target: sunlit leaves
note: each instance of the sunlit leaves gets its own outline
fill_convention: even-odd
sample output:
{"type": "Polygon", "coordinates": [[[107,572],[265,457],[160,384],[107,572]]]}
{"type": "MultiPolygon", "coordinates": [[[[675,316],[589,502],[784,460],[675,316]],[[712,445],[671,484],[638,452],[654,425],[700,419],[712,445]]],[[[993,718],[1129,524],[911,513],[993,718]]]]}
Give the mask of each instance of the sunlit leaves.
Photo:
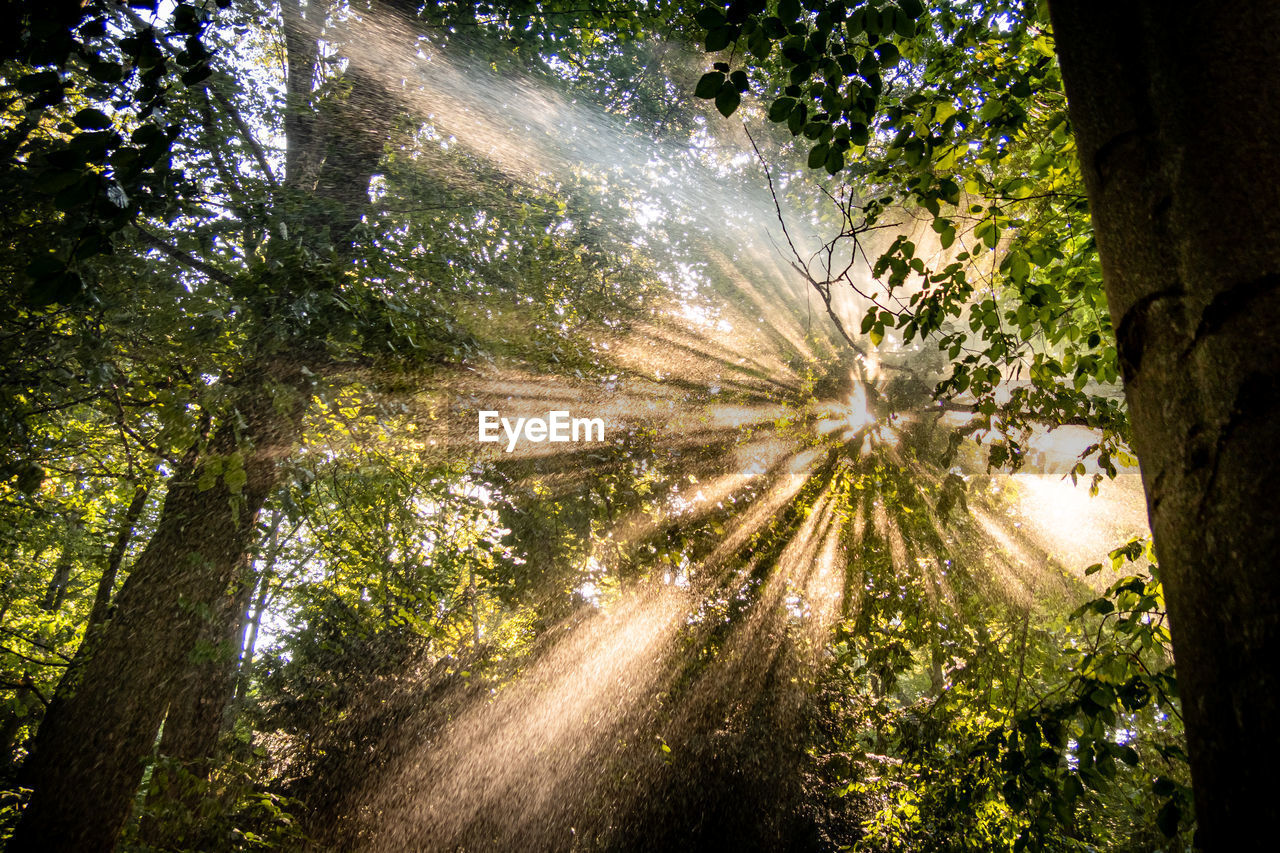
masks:
{"type": "Polygon", "coordinates": [[[744,35],[772,44],[768,61],[742,57],[759,82],[771,119],[804,139],[807,166],[836,174],[855,167],[859,194],[886,193],[886,198],[846,212],[864,226],[874,226],[888,205],[917,210],[930,218],[940,255],[899,256],[900,245],[889,249],[889,266],[877,265],[893,316],[882,323],[877,305],[863,331],[878,346],[889,327],[901,329],[903,342],[931,337],[954,364],[938,391],[988,409],[983,426],[1001,428],[1017,446],[1019,424],[1085,421],[1104,430],[1103,450],[1116,451],[1128,432],[1122,406],[1112,405],[1117,371],[1105,302],[1049,31],[1035,10],[1004,3],[976,11],[964,4],[899,4],[782,4],[774,13],[750,13],[741,24],[744,35]],[[980,398],[1005,382],[1031,379],[1037,388],[1014,405],[995,404],[1000,416],[980,398]],[[997,304],[977,310],[966,303],[978,289],[990,289],[997,304]]]}

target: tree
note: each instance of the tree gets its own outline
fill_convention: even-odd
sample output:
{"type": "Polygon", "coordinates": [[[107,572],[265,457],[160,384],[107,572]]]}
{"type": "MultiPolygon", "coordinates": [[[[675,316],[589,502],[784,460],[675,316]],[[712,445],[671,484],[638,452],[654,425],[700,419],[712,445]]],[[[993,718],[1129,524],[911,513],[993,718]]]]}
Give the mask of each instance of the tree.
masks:
{"type": "MultiPolygon", "coordinates": [[[[14,160],[6,177],[52,198],[58,243],[27,265],[22,281],[33,309],[71,312],[100,295],[82,273],[118,269],[121,264],[98,257],[114,253],[165,260],[186,289],[210,297],[217,320],[193,323],[217,343],[191,360],[214,392],[199,401],[200,418],[186,425],[154,533],[114,599],[111,618],[95,627],[68,668],[23,769],[23,781],[35,791],[11,843],[11,849],[109,849],[123,826],[161,721],[175,756],[198,767],[213,743],[234,678],[202,678],[201,645],[221,645],[244,616],[242,571],[256,540],[255,518],[279,482],[282,466],[300,441],[311,399],[341,367],[407,349],[401,365],[428,363],[461,342],[430,310],[439,295],[415,281],[414,302],[371,279],[370,184],[407,112],[381,62],[384,50],[397,62],[411,61],[422,28],[472,27],[508,34],[510,43],[494,56],[551,34],[565,46],[577,43],[579,24],[602,16],[552,4],[484,18],[473,4],[445,4],[417,23],[415,3],[342,3],[331,19],[328,4],[285,3],[281,11],[287,71],[278,109],[253,126],[241,113],[257,104],[230,63],[255,57],[215,55],[205,45],[235,37],[225,29],[214,35],[208,8],[180,4],[169,18],[148,17],[116,4],[87,4],[77,15],[29,13],[6,57],[15,61],[15,96],[6,106],[26,113],[5,141],[14,160]],[[282,164],[256,138],[264,122],[276,122],[286,142],[282,164]],[[115,97],[116,116],[79,105],[89,99],[115,97]]],[[[421,270],[406,270],[412,246],[389,272],[403,282],[421,270]]],[[[178,306],[180,328],[195,320],[178,306]]],[[[32,233],[37,224],[11,217],[32,233]]]]}
{"type": "MultiPolygon", "coordinates": [[[[700,62],[626,6],[584,12],[580,4],[286,3],[282,6],[179,6],[172,19],[105,2],[29,15],[4,47],[4,279],[17,298],[0,335],[0,522],[0,729],[36,794],[0,790],[0,838],[21,818],[13,848],[488,847],[639,849],[709,845],[954,849],[1150,848],[1193,825],[1159,572],[1140,540],[1112,553],[1116,582],[1089,581],[1016,522],[1021,484],[986,467],[1021,463],[1043,425],[1087,424],[1103,436],[1070,470],[1104,476],[1127,459],[1128,413],[1119,399],[1119,362],[1053,43],[1044,14],[1015,2],[812,4],[722,4],[699,12],[711,45],[749,49],[719,56],[690,101],[700,62]],[[610,406],[609,442],[489,456],[467,440],[488,400],[495,406],[610,406]],[[761,238],[775,206],[839,235],[814,262],[791,227],[779,262],[761,238]],[[712,111],[762,115],[751,88],[772,94],[773,127],[739,143],[712,111]],[[811,181],[784,165],[796,153],[819,169],[811,181]],[[965,434],[994,434],[986,453],[965,434]]],[[[692,19],[667,4],[649,11],[677,39],[695,33],[692,19]]]]}
{"type": "MultiPolygon", "coordinates": [[[[255,517],[275,485],[279,465],[298,441],[316,367],[325,367],[323,329],[304,322],[285,329],[266,320],[274,311],[310,294],[332,292],[335,272],[352,258],[355,229],[367,200],[369,180],[380,158],[395,114],[373,72],[354,58],[346,69],[347,90],[332,99],[325,132],[295,127],[287,142],[295,168],[279,184],[281,206],[304,194],[318,203],[293,228],[304,236],[294,247],[271,241],[265,266],[250,273],[242,297],[258,322],[245,358],[226,377],[232,391],[204,437],[199,435],[170,483],[156,531],[118,594],[114,616],[80,653],[85,657],[64,680],[22,773],[35,793],[11,842],[11,849],[110,849],[128,815],[146,755],[201,636],[223,636],[217,622],[237,616],[234,608],[222,604],[252,542],[255,517]],[[303,245],[326,256],[326,262],[300,266],[296,252],[303,245]],[[92,747],[85,749],[86,732],[98,732],[92,747]],[[332,144],[335,129],[345,137],[342,146],[332,144]]],[[[177,44],[154,26],[126,12],[123,42],[149,45],[146,67],[160,70],[142,84],[158,90],[165,81],[164,53],[191,47],[189,42],[177,44]]],[[[290,54],[303,57],[289,81],[289,99],[299,105],[311,102],[318,26],[311,36],[293,29],[290,37],[303,39],[290,54]]],[[[158,238],[151,238],[164,252],[226,287],[233,279],[158,238]]],[[[186,6],[173,19],[175,37],[200,18],[186,6]]],[[[219,97],[217,82],[192,95],[196,111],[219,97]]],[[[260,178],[276,185],[269,162],[259,157],[260,178]]],[[[102,18],[93,14],[79,25],[102,33],[102,18]]],[[[244,143],[258,155],[262,151],[241,122],[244,143]]],[[[221,164],[216,148],[205,162],[221,164]]],[[[224,94],[221,101],[232,114],[235,108],[224,94]]]]}
{"type": "MultiPolygon", "coordinates": [[[[1083,411],[1083,422],[1108,428],[1114,450],[1129,435],[1124,420],[1096,419],[1080,390],[1122,371],[1133,445],[1140,460],[1155,541],[1165,580],[1187,722],[1201,844],[1218,850],[1239,826],[1262,834],[1277,814],[1266,780],[1280,745],[1272,726],[1280,691],[1271,674],[1280,624],[1275,573],[1268,568],[1277,530],[1272,490],[1276,365],[1277,200],[1269,177],[1278,173],[1274,72],[1266,54],[1280,32],[1280,12],[1261,2],[1209,19],[1153,4],[1052,3],[1052,31],[1044,11],[1016,4],[826,3],[785,0],[770,15],[762,1],[709,6],[700,15],[708,51],[743,45],[749,66],[789,75],[781,94],[762,72],[770,118],[815,141],[808,165],[857,176],[927,209],[944,248],[957,238],[956,214],[975,213],[974,246],[944,271],[917,261],[914,244],[895,243],[876,266],[894,291],[914,275],[924,279],[907,305],[870,308],[861,328],[877,344],[889,327],[936,336],[955,363],[939,394],[972,392],[987,427],[997,409],[1007,428],[1083,411]],[[1092,240],[1075,260],[1053,245],[1067,229],[1045,230],[1059,213],[1084,213],[1060,179],[1077,168],[1086,186],[1102,276],[1087,271],[1092,240]],[[1012,326],[1059,325],[1075,343],[1065,358],[1008,335],[1001,324],[1005,311],[1012,326]],[[1035,357],[1031,366],[1034,391],[999,407],[987,395],[1016,368],[1022,352],[1035,357]],[[964,336],[942,320],[970,306],[985,350],[960,358],[964,336]],[[973,259],[985,243],[1001,293],[976,303],[973,259]],[[1082,336],[1072,305],[1077,303],[1105,282],[1106,310],[1082,336]],[[1069,102],[1072,137],[1054,103],[1063,93],[1052,53],[1055,45],[1069,102]],[[1092,349],[1113,337],[1115,344],[1087,362],[1078,354],[1080,338],[1092,349]]],[[[727,116],[737,109],[749,80],[724,62],[698,86],[727,116]]],[[[874,224],[883,207],[876,201],[847,210],[852,238],[874,224]]],[[[821,293],[844,280],[811,279],[821,293]]]]}
{"type": "Polygon", "coordinates": [[[1201,843],[1208,849],[1225,849],[1238,834],[1259,835],[1280,816],[1267,769],[1280,759],[1280,738],[1273,727],[1280,705],[1274,662],[1280,650],[1280,581],[1269,565],[1280,542],[1276,503],[1277,382],[1280,377],[1280,244],[1280,201],[1273,181],[1258,178],[1280,174],[1277,70],[1267,58],[1280,35],[1280,10],[1267,3],[1248,3],[1206,21],[1151,2],[1120,7],[1064,2],[1050,5],[1114,325],[1137,453],[1141,463],[1157,553],[1163,568],[1184,702],[1201,843]]]}

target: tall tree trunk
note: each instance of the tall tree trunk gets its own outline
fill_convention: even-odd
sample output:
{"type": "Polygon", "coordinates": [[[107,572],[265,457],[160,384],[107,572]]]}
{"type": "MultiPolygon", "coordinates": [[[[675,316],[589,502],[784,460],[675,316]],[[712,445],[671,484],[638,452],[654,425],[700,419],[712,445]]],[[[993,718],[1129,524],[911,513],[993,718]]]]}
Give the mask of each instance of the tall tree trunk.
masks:
{"type": "Polygon", "coordinates": [[[143,822],[139,832],[143,842],[166,849],[188,849],[198,845],[203,802],[207,799],[206,785],[216,757],[219,738],[224,730],[225,713],[235,688],[239,648],[249,603],[255,588],[252,567],[245,561],[234,589],[221,600],[205,622],[197,643],[196,660],[181,676],[164,721],[159,750],[162,761],[153,772],[148,804],[157,806],[143,822]]]}
{"type": "MultiPolygon", "coordinates": [[[[355,45],[345,73],[346,91],[322,107],[323,120],[290,121],[286,129],[287,162],[297,171],[285,176],[285,208],[302,203],[305,239],[315,241],[311,255],[329,260],[276,278],[278,292],[269,294],[255,338],[291,333],[292,358],[263,358],[247,366],[241,377],[237,416],[225,419],[195,469],[170,483],[156,531],[116,598],[115,615],[90,637],[86,656],[62,683],[36,739],[35,751],[23,767],[23,784],[35,789],[7,851],[111,851],[128,815],[161,721],[187,674],[199,664],[191,655],[211,611],[225,594],[254,538],[254,518],[277,480],[277,463],[299,438],[310,385],[305,353],[323,351],[322,332],[292,331],[272,325],[278,308],[305,293],[335,286],[343,264],[353,258],[357,227],[368,204],[369,181],[380,160],[396,114],[396,104],[373,62],[380,51],[408,49],[396,39],[379,34],[376,11],[338,21],[323,37],[331,44],[355,45]],[[222,477],[203,492],[198,485],[210,462],[231,455],[245,442],[253,446],[243,462],[248,482],[234,495],[222,477]]],[[[313,103],[311,77],[322,16],[317,6],[317,19],[297,32],[287,27],[288,51],[303,58],[289,65],[288,103],[299,110],[313,103]]],[[[299,6],[286,0],[286,17],[296,23],[299,6]]],[[[289,266],[290,248],[284,244],[281,256],[289,266]]]]}
{"type": "Polygon", "coordinates": [[[128,814],[168,701],[193,665],[192,652],[216,602],[225,595],[255,535],[254,518],[277,479],[277,463],[289,453],[299,436],[306,395],[299,393],[283,400],[274,388],[307,388],[302,363],[277,359],[246,370],[236,417],[216,432],[200,464],[172,478],[157,529],[118,594],[116,613],[95,638],[76,674],[59,686],[59,699],[39,729],[33,753],[23,768],[23,784],[35,790],[7,849],[11,851],[110,851],[128,814]],[[253,439],[242,466],[247,480],[236,494],[221,475],[206,489],[199,486],[212,461],[223,461],[240,448],[237,434],[253,439]]]}
{"type": "Polygon", "coordinates": [[[126,510],[111,550],[108,554],[104,569],[99,581],[88,621],[88,625],[90,629],[106,620],[110,611],[111,597],[120,568],[149,493],[147,486],[138,484],[130,503],[126,510]]]}
{"type": "Polygon", "coordinates": [[[47,612],[54,613],[60,610],[65,598],[73,564],[73,559],[70,545],[64,547],[62,555],[55,567],[39,606],[47,612]]]}
{"type": "Polygon", "coordinates": [[[1207,849],[1226,849],[1232,837],[1261,839],[1271,836],[1280,814],[1274,777],[1280,758],[1280,583],[1280,504],[1274,493],[1280,478],[1280,114],[1280,3],[1257,0],[1214,9],[1188,4],[1053,1],[1052,17],[1100,254],[1156,549],[1169,608],[1202,844],[1207,849]]]}

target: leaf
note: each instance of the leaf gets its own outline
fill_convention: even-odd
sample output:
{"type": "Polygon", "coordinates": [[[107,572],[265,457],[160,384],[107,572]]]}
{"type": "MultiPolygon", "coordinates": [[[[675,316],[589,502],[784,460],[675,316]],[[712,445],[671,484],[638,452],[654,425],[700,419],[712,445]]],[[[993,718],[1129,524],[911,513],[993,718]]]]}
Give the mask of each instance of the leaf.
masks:
{"type": "Polygon", "coordinates": [[[798,135],[804,127],[807,115],[807,109],[804,103],[797,103],[788,119],[788,127],[792,135],[798,135]]]}
{"type": "Polygon", "coordinates": [[[718,8],[707,6],[702,9],[696,14],[695,19],[699,25],[708,30],[723,26],[727,22],[724,13],[718,8]]]}
{"type": "Polygon", "coordinates": [[[727,26],[723,26],[712,29],[708,32],[705,40],[705,50],[712,53],[720,51],[726,48],[734,38],[733,29],[727,26]]]}
{"type": "Polygon", "coordinates": [[[880,324],[876,324],[870,331],[869,336],[873,346],[878,347],[884,339],[884,327],[880,324]]]}
{"type": "Polygon", "coordinates": [[[924,6],[921,0],[899,0],[898,5],[899,9],[909,18],[913,20],[920,18],[924,13],[924,6]]]}
{"type": "Polygon", "coordinates": [[[894,11],[893,29],[901,38],[912,38],[916,32],[916,27],[913,17],[918,17],[909,15],[900,9],[894,11]]]}
{"type": "Polygon", "coordinates": [[[824,166],[827,172],[832,175],[836,174],[844,168],[844,157],[843,152],[833,147],[828,153],[824,166]]]}
{"type": "Polygon", "coordinates": [[[717,108],[720,113],[727,118],[733,114],[741,103],[741,94],[730,86],[725,86],[716,97],[715,102],[717,108]]]}
{"type": "Polygon", "coordinates": [[[888,68],[895,66],[899,63],[901,56],[896,46],[890,43],[886,43],[877,48],[875,52],[881,67],[888,68]]]}
{"type": "Polygon", "coordinates": [[[726,78],[725,74],[717,71],[713,71],[705,74],[701,77],[695,89],[695,94],[697,98],[708,99],[715,98],[723,86],[726,78]]]}
{"type": "Polygon", "coordinates": [[[823,143],[819,143],[812,148],[809,154],[808,161],[808,167],[811,169],[816,169],[821,167],[825,164],[829,148],[827,144],[823,143]]]}
{"type": "Polygon", "coordinates": [[[76,125],[81,128],[87,130],[102,130],[111,127],[111,122],[110,118],[100,111],[92,108],[86,108],[79,111],[75,116],[73,120],[76,125]]]}
{"type": "Polygon", "coordinates": [[[787,120],[796,105],[795,99],[788,97],[780,97],[771,104],[769,112],[769,119],[774,122],[782,122],[787,120]]]}

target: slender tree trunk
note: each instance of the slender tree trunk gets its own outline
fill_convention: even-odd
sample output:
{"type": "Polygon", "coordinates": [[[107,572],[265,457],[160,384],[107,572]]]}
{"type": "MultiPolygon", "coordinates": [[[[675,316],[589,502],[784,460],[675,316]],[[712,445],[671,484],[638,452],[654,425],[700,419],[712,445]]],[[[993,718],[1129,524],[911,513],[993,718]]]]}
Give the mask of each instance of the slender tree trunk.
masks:
{"type": "Polygon", "coordinates": [[[307,388],[301,364],[276,360],[247,370],[238,410],[240,429],[227,425],[216,432],[202,462],[170,483],[157,529],[117,596],[116,613],[96,638],[76,676],[59,686],[59,700],[39,729],[33,753],[23,767],[23,784],[35,789],[7,851],[110,851],[128,814],[168,701],[192,665],[192,652],[213,607],[230,586],[255,534],[254,518],[277,478],[277,463],[289,453],[299,436],[306,394],[283,401],[273,388],[307,388]],[[211,460],[224,460],[240,448],[237,434],[253,437],[253,448],[244,455],[244,486],[235,494],[221,476],[206,490],[198,485],[211,460]]]}
{"type": "Polygon", "coordinates": [[[61,607],[65,599],[72,568],[71,546],[64,547],[63,553],[56,565],[40,604],[41,609],[51,613],[56,613],[61,607]]]}
{"type": "Polygon", "coordinates": [[[236,670],[233,698],[243,698],[246,694],[263,613],[270,595],[271,586],[276,574],[275,569],[282,546],[280,540],[280,527],[284,514],[277,508],[269,523],[269,541],[261,572],[254,580],[255,584],[250,591],[250,599],[243,627],[243,634],[240,644],[240,656],[236,670]]]}
{"type": "Polygon", "coordinates": [[[273,576],[268,574],[259,579],[258,593],[252,604],[252,613],[246,626],[246,631],[238,673],[235,696],[242,699],[247,694],[252,667],[256,652],[256,646],[261,626],[261,621],[270,593],[273,576]]]}
{"type": "Polygon", "coordinates": [[[1228,849],[1232,838],[1265,840],[1280,819],[1275,777],[1280,755],[1280,577],[1280,502],[1274,494],[1280,478],[1280,146],[1280,3],[1259,0],[1212,8],[1190,4],[1053,1],[1053,21],[1125,379],[1125,389],[1170,616],[1189,746],[1201,845],[1210,850],[1228,849]]]}
{"type": "Polygon", "coordinates": [[[110,609],[111,599],[117,577],[125,555],[149,493],[147,488],[139,483],[127,508],[98,584],[88,623],[90,629],[106,621],[110,609]]]}

